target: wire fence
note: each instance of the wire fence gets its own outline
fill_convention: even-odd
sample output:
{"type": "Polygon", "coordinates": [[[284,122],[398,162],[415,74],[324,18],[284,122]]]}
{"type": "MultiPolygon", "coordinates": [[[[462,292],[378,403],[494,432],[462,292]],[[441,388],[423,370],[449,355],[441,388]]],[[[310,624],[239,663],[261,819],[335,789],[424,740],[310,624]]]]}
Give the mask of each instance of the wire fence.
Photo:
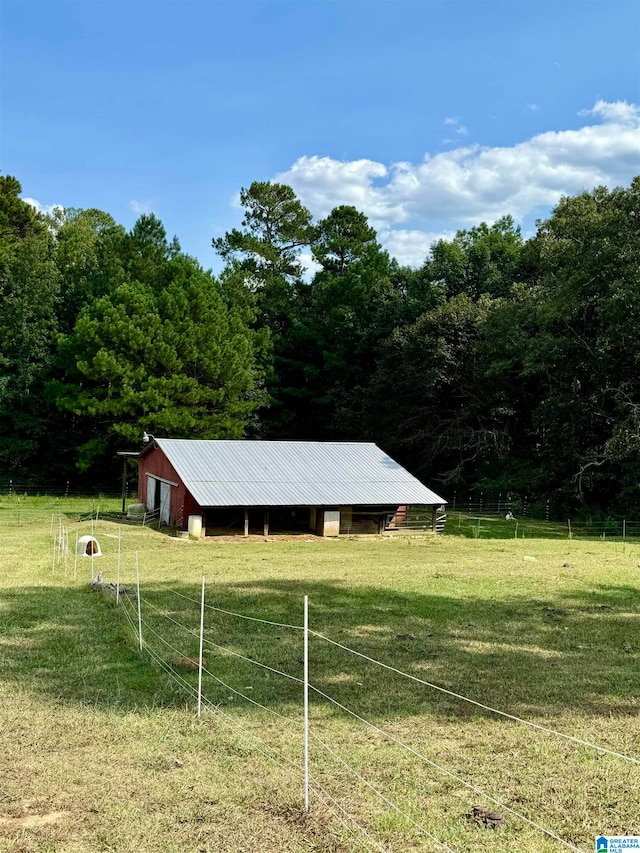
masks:
{"type": "MultiPolygon", "coordinates": [[[[88,497],[115,498],[122,497],[121,491],[113,490],[109,488],[103,489],[98,488],[94,489],[74,484],[69,479],[55,486],[33,482],[10,479],[0,480],[0,496],[19,496],[63,498],[78,497],[84,498],[88,497]]],[[[125,489],[125,498],[130,499],[132,495],[129,483],[127,483],[125,489]]]]}
{"type": "MultiPolygon", "coordinates": [[[[377,749],[395,750],[394,765],[405,768],[404,780],[423,779],[430,784],[447,784],[484,801],[489,809],[498,809],[519,825],[539,833],[562,848],[585,853],[570,837],[550,825],[548,816],[538,814],[499,792],[499,787],[475,781],[474,764],[456,760],[453,767],[438,755],[438,743],[420,743],[392,723],[378,724],[361,708],[353,707],[354,692],[340,693],[334,677],[328,678],[322,664],[329,654],[339,654],[342,662],[338,670],[347,682],[359,684],[357,662],[395,679],[395,687],[376,682],[376,691],[399,692],[401,683],[412,684],[424,704],[432,694],[442,695],[522,728],[522,745],[536,738],[561,743],[583,763],[591,753],[629,766],[640,767],[639,757],[491,706],[385,662],[313,629],[308,621],[306,596],[300,608],[304,618],[299,624],[284,621],[271,614],[242,613],[219,605],[203,579],[200,599],[172,587],[140,583],[138,556],[136,552],[136,583],[121,593],[120,531],[116,583],[104,587],[115,594],[121,613],[141,651],[170,678],[176,689],[192,700],[198,716],[211,715],[225,729],[276,766],[298,786],[306,809],[313,800],[326,810],[362,850],[388,851],[389,846],[379,828],[384,814],[392,814],[415,839],[426,839],[438,849],[453,852],[457,842],[447,838],[446,827],[433,825],[419,796],[386,777],[370,754],[372,738],[377,749]],[[369,803],[366,809],[359,808],[353,793],[356,788],[369,803]]],[[[54,543],[54,566],[61,547],[54,543]]]]}
{"type": "MultiPolygon", "coordinates": [[[[515,515],[511,509],[504,513],[489,509],[468,511],[467,507],[459,510],[436,514],[436,532],[480,539],[525,539],[596,540],[618,542],[640,542],[640,521],[626,519],[589,521],[567,519],[562,523],[515,515]]],[[[119,524],[147,526],[157,528],[162,526],[159,509],[134,514],[121,512],[120,498],[33,497],[14,494],[0,499],[0,524],[6,526],[24,526],[40,524],[47,518],[55,528],[91,521],[105,520],[119,524]]],[[[406,523],[396,517],[395,527],[401,531],[420,534],[432,530],[433,520],[431,512],[426,513],[425,508],[407,508],[406,523]]]]}
{"type": "Polygon", "coordinates": [[[466,510],[449,514],[447,532],[461,534],[473,538],[520,538],[567,539],[595,539],[615,541],[640,540],[640,521],[623,519],[617,520],[583,521],[567,519],[563,522],[553,522],[527,517],[518,517],[509,511],[504,515],[486,511],[482,512],[475,511],[470,514],[466,510]]]}
{"type": "Polygon", "coordinates": [[[0,524],[7,526],[18,526],[41,525],[45,520],[50,521],[52,531],[62,526],[81,524],[86,522],[103,520],[121,524],[146,526],[159,528],[162,524],[159,509],[136,512],[120,510],[120,499],[103,497],[99,500],[90,498],[26,496],[14,495],[0,499],[0,524]]]}

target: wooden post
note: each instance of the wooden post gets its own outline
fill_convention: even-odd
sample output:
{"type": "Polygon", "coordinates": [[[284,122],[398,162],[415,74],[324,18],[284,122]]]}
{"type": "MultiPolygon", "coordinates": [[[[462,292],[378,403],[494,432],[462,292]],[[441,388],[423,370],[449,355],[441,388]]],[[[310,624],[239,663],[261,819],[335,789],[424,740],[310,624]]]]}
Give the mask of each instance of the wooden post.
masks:
{"type": "Polygon", "coordinates": [[[247,538],[249,534],[249,513],[248,508],[245,508],[244,513],[244,537],[247,538]]]}
{"type": "Polygon", "coordinates": [[[264,513],[263,533],[264,537],[268,537],[269,533],[269,513],[266,509],[264,513]]]}

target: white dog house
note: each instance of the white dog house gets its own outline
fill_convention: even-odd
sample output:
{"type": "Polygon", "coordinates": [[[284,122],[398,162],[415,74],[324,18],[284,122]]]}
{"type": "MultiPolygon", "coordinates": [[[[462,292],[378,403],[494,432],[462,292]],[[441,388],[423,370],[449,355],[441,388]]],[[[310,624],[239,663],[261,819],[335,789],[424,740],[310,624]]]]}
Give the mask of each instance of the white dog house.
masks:
{"type": "Polygon", "coordinates": [[[79,538],[77,542],[76,551],[76,556],[98,557],[103,555],[98,541],[94,536],[86,535],[79,538]]]}

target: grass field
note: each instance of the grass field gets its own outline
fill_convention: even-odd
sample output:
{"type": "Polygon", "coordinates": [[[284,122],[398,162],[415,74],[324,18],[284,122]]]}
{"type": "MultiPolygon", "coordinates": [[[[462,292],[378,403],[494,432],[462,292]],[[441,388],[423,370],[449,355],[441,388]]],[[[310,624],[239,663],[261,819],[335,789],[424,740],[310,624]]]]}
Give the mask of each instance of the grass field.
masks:
{"type": "MultiPolygon", "coordinates": [[[[311,691],[311,775],[333,799],[323,803],[313,794],[309,813],[304,813],[302,774],[302,692],[300,684],[240,659],[238,653],[298,678],[302,676],[301,631],[239,619],[215,609],[206,612],[205,714],[195,716],[196,674],[169,663],[177,657],[198,657],[200,578],[207,577],[207,603],[228,611],[296,626],[302,623],[303,595],[310,596],[310,628],[352,649],[487,705],[632,757],[640,757],[640,546],[630,543],[415,537],[320,540],[306,536],[282,540],[188,542],[142,528],[122,527],[121,572],[124,586],[134,585],[136,551],[140,567],[145,651],[138,651],[136,600],[125,596],[117,609],[111,595],[89,591],[91,559],[83,558],[52,568],[52,503],[32,501],[19,520],[8,502],[0,503],[0,851],[244,852],[385,850],[390,851],[553,851],[567,848],[480,794],[485,793],[581,850],[592,851],[597,834],[640,835],[640,766],[533,729],[394,674],[312,635],[310,643],[310,680],[314,686],[377,727],[371,728],[311,691]],[[489,807],[505,818],[493,829],[473,819],[473,807],[489,807]],[[405,816],[383,803],[352,770],[396,805],[405,816]],[[415,752],[474,787],[475,791],[418,757],[415,752]],[[415,750],[401,749],[380,730],[415,750]],[[415,822],[447,846],[431,840],[415,822]]],[[[93,562],[106,581],[116,581],[117,525],[98,521],[95,531],[105,555],[93,562]]],[[[90,526],[72,521],[81,505],[70,500],[59,505],[68,517],[70,543],[90,526]]]]}

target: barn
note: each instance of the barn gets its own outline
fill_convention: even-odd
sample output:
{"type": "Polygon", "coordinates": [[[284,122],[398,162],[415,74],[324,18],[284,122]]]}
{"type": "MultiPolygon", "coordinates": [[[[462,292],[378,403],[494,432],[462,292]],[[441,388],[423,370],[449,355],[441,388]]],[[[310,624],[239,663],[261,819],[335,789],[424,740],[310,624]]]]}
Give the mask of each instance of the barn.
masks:
{"type": "Polygon", "coordinates": [[[396,515],[399,507],[408,505],[428,507],[435,527],[435,511],[446,502],[414,477],[373,443],[239,440],[197,440],[152,438],[139,456],[139,499],[150,512],[157,511],[162,522],[205,534],[241,532],[245,535],[256,532],[266,535],[270,532],[311,531],[322,536],[336,536],[342,533],[381,533],[396,515]]]}

